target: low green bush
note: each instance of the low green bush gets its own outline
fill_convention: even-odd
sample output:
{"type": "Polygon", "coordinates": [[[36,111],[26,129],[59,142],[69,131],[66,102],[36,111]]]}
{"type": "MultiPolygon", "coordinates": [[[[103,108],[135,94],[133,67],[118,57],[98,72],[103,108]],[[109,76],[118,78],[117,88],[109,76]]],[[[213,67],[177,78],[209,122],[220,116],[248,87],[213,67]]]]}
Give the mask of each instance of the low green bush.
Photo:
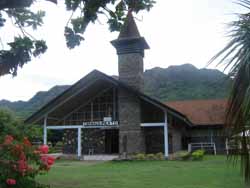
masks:
{"type": "Polygon", "coordinates": [[[157,160],[164,160],[164,156],[163,153],[159,152],[160,153],[156,153],[155,156],[157,160]]]}
{"type": "Polygon", "coordinates": [[[60,141],[56,143],[56,146],[59,147],[63,147],[63,143],[64,142],[60,141]]]}
{"type": "Polygon", "coordinates": [[[156,155],[154,154],[147,154],[146,157],[147,160],[157,160],[156,155]]]}
{"type": "Polygon", "coordinates": [[[131,159],[134,160],[164,160],[164,156],[163,153],[159,152],[161,153],[152,154],[148,154],[140,153],[133,155],[132,155],[131,159]]]}
{"type": "Polygon", "coordinates": [[[190,159],[191,155],[191,153],[187,151],[179,151],[173,154],[173,159],[176,160],[186,160],[190,159]]]}
{"type": "Polygon", "coordinates": [[[133,154],[132,159],[137,160],[146,160],[146,155],[143,153],[139,153],[134,155],[133,154]]]}
{"type": "Polygon", "coordinates": [[[192,160],[202,160],[204,158],[205,152],[204,150],[197,150],[193,152],[192,155],[192,160]]]}
{"type": "Polygon", "coordinates": [[[57,153],[57,152],[56,148],[52,147],[51,147],[49,151],[49,154],[53,153],[57,153]]]}

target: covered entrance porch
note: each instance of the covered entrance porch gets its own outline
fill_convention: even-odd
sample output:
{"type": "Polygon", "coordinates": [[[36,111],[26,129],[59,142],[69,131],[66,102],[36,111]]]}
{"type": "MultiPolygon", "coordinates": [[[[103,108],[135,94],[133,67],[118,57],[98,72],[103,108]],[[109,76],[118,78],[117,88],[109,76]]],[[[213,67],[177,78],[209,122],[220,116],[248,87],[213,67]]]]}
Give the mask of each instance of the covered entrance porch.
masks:
{"type": "Polygon", "coordinates": [[[67,143],[64,143],[63,149],[63,153],[66,154],[77,154],[77,157],[81,157],[84,155],[95,155],[99,154],[118,155],[119,151],[119,132],[118,125],[108,126],[98,127],[100,126],[91,126],[87,127],[82,125],[75,125],[53,126],[49,126],[45,125],[44,128],[44,133],[43,144],[47,145],[47,130],[65,130],[66,134],[70,132],[72,137],[71,141],[68,137],[67,139],[67,143]]]}

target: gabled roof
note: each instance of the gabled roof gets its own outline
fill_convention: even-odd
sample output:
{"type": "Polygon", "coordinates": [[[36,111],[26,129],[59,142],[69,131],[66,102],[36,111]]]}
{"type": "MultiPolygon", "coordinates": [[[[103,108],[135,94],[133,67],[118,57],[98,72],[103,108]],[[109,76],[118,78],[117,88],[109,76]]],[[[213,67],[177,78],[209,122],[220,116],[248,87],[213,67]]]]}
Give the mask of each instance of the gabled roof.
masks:
{"type": "Polygon", "coordinates": [[[227,100],[225,99],[215,99],[211,100],[196,100],[180,101],[166,102],[165,104],[171,107],[185,115],[186,115],[189,120],[195,125],[203,126],[208,125],[208,126],[213,125],[223,125],[225,120],[225,115],[227,104],[227,100]]]}
{"type": "Polygon", "coordinates": [[[125,89],[144,100],[167,111],[169,113],[185,122],[189,125],[192,125],[186,116],[174,109],[165,104],[161,103],[161,102],[146,95],[136,90],[122,82],[97,70],[94,70],[84,77],[77,82],[61,94],[49,102],[25,120],[26,123],[36,123],[46,116],[46,114],[50,113],[57,109],[58,113],[64,113],[58,109],[66,104],[70,104],[70,107],[73,108],[80,104],[78,100],[71,100],[79,95],[82,100],[87,96],[91,96],[95,92],[101,88],[99,87],[108,87],[99,81],[103,81],[111,86],[119,87],[125,89]]]}

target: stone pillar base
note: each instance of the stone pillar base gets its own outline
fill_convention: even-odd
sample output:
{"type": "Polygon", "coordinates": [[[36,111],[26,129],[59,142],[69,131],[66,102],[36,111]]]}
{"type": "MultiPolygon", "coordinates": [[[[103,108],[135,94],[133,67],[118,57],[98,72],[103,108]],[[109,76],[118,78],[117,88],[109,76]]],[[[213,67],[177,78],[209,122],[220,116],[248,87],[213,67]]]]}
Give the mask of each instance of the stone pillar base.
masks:
{"type": "Polygon", "coordinates": [[[64,134],[63,145],[63,153],[66,154],[76,154],[77,150],[77,139],[76,141],[77,135],[76,130],[68,129],[69,130],[65,130],[64,134]]]}

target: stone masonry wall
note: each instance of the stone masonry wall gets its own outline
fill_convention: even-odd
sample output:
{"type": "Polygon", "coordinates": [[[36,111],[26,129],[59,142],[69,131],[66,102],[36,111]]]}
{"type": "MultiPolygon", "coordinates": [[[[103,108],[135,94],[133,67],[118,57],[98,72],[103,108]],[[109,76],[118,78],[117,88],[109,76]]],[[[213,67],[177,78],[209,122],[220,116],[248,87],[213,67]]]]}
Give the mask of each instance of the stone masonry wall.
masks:
{"type": "MultiPolygon", "coordinates": [[[[84,154],[88,154],[89,150],[90,149],[94,149],[94,154],[101,154],[105,153],[105,130],[97,129],[82,129],[82,153],[84,154]]],[[[76,154],[77,152],[77,129],[69,129],[64,132],[63,143],[63,153],[68,154],[76,154]]]]}
{"type": "Polygon", "coordinates": [[[125,83],[130,86],[139,91],[143,91],[143,85],[144,87],[143,80],[143,57],[138,53],[133,53],[129,54],[120,54],[118,57],[119,65],[118,63],[119,75],[119,80],[125,83]]]}
{"type": "Polygon", "coordinates": [[[146,153],[157,153],[161,152],[164,153],[164,132],[163,127],[149,127],[144,129],[145,137],[146,149],[146,153]]]}
{"type": "MultiPolygon", "coordinates": [[[[144,132],[140,126],[141,122],[141,107],[139,98],[123,89],[119,89],[118,96],[119,120],[120,129],[119,132],[119,149],[121,154],[125,152],[128,154],[145,152],[145,145],[144,132]]],[[[122,54],[118,55],[118,59],[119,63],[118,62],[119,74],[119,80],[123,82],[127,85],[139,91],[143,91],[143,56],[139,53],[131,53],[127,54],[122,54]]]]}
{"type": "Polygon", "coordinates": [[[82,134],[82,151],[84,154],[88,154],[89,153],[89,149],[94,149],[94,154],[104,154],[105,152],[105,130],[97,129],[83,129],[82,134]]]}
{"type": "Polygon", "coordinates": [[[172,145],[173,143],[172,148],[172,152],[174,153],[178,151],[182,150],[182,134],[180,130],[176,129],[172,129],[170,132],[171,135],[172,133],[172,145]]]}
{"type": "MultiPolygon", "coordinates": [[[[160,152],[164,153],[164,128],[162,127],[154,127],[152,128],[146,128],[144,129],[145,135],[146,149],[146,153],[156,153],[160,152]]],[[[168,129],[169,135],[169,152],[172,153],[182,150],[182,132],[178,129],[172,127],[168,129]]]]}
{"type": "Polygon", "coordinates": [[[141,115],[140,100],[139,98],[123,89],[119,89],[118,99],[119,117],[119,123],[120,127],[119,132],[119,147],[120,153],[121,155],[124,151],[128,154],[145,152],[145,141],[143,131],[141,127],[140,128],[141,119],[141,115]]]}
{"type": "Polygon", "coordinates": [[[76,154],[77,150],[77,130],[71,129],[69,129],[64,131],[63,142],[63,153],[68,154],[76,154]]]}

